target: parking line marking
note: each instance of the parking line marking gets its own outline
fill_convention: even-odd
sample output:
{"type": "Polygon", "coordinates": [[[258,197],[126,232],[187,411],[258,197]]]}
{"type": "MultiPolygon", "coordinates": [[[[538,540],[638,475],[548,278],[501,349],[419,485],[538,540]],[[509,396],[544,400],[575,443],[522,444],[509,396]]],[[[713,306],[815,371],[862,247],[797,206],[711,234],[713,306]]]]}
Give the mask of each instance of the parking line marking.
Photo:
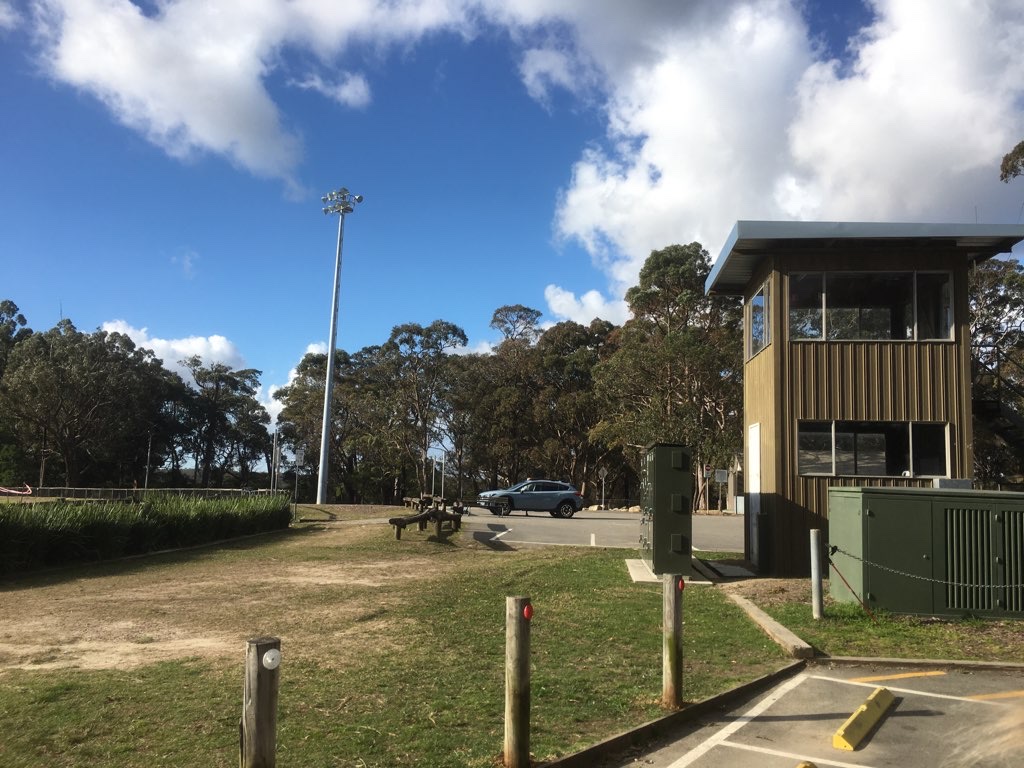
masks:
{"type": "MultiPolygon", "coordinates": [[[[889,690],[893,692],[946,700],[991,704],[999,706],[994,702],[974,699],[970,697],[948,695],[929,692],[913,689],[899,688],[890,686],[889,690]]],[[[874,688],[874,684],[856,682],[846,679],[820,675],[809,675],[809,677],[830,682],[841,683],[863,687],[874,688]]]]}
{"type": "Polygon", "coordinates": [[[968,700],[975,701],[991,701],[1005,699],[1020,698],[1024,698],[1024,690],[1020,690],[1016,691],[1010,691],[988,694],[983,694],[967,697],[968,700]]]}
{"type": "Polygon", "coordinates": [[[512,529],[507,529],[501,532],[494,535],[491,540],[495,541],[508,534],[512,532],[512,529]]]}
{"type": "Polygon", "coordinates": [[[590,546],[594,547],[595,545],[596,547],[596,534],[592,532],[590,538],[590,546]]]}
{"type": "Polygon", "coordinates": [[[849,678],[849,682],[870,683],[911,678],[919,677],[942,676],[948,674],[943,670],[931,670],[933,671],[914,672],[866,677],[854,678],[849,678]]]}
{"type": "Polygon", "coordinates": [[[725,741],[721,745],[733,748],[795,760],[808,760],[817,766],[833,766],[836,768],[871,768],[862,764],[853,764],[822,757],[810,757],[803,755],[753,745],[749,745],[735,742],[725,741]]]}
{"type": "Polygon", "coordinates": [[[693,763],[716,746],[723,744],[728,738],[754,719],[807,679],[807,674],[800,673],[776,689],[752,708],[721,729],[714,735],[671,764],[668,768],[685,768],[693,763]]]}

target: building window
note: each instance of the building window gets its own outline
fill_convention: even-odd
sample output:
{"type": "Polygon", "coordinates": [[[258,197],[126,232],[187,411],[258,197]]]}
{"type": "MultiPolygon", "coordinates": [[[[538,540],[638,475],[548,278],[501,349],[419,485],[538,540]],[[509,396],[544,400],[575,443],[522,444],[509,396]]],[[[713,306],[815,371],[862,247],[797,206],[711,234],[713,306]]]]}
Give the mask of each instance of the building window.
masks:
{"type": "Polygon", "coordinates": [[[750,302],[748,345],[748,357],[752,357],[766,347],[770,341],[770,327],[769,323],[770,301],[769,284],[765,283],[752,298],[750,302]]]}
{"type": "Polygon", "coordinates": [[[904,476],[931,477],[948,477],[946,424],[937,423],[886,422],[870,421],[799,421],[798,426],[798,473],[804,475],[899,477],[904,476]]]}
{"type": "Polygon", "coordinates": [[[823,297],[824,277],[822,273],[790,275],[789,284],[790,339],[821,339],[823,335],[823,315],[824,301],[823,297]]]}
{"type": "Polygon", "coordinates": [[[791,340],[921,340],[950,339],[952,334],[951,278],[949,273],[882,272],[878,273],[798,273],[789,276],[789,331],[791,340]]]}

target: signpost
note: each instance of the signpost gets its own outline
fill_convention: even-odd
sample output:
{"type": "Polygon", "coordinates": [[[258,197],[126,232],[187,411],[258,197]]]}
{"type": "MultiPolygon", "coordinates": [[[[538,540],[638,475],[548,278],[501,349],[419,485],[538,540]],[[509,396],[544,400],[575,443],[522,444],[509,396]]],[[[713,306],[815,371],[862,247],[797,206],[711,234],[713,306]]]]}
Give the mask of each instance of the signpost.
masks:
{"type": "Polygon", "coordinates": [[[600,467],[598,474],[600,478],[602,483],[602,501],[601,506],[602,510],[606,509],[605,488],[605,479],[609,471],[604,467],[600,467]]]}

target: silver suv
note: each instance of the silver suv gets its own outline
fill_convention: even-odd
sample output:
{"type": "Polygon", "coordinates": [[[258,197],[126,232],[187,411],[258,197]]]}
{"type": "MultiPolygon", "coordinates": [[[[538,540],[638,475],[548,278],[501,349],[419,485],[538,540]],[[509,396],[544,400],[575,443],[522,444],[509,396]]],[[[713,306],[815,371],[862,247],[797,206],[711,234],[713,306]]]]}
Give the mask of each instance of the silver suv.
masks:
{"type": "Polygon", "coordinates": [[[570,518],[583,507],[584,501],[579,491],[569,483],[547,480],[535,480],[531,479],[502,490],[485,491],[478,496],[477,505],[485,508],[495,515],[508,515],[514,510],[534,511],[546,511],[553,517],[570,518]]]}

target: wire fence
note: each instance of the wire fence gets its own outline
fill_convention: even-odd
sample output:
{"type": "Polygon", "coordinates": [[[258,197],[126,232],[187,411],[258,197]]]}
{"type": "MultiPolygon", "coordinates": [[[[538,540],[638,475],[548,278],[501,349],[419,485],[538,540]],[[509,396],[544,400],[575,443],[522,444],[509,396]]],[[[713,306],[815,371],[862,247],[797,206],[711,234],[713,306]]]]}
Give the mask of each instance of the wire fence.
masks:
{"type": "Polygon", "coordinates": [[[4,503],[21,502],[28,503],[42,499],[114,501],[139,502],[148,498],[172,496],[189,498],[220,499],[259,495],[278,495],[290,497],[292,493],[290,489],[271,490],[267,489],[237,488],[167,488],[151,489],[129,488],[34,487],[29,490],[0,489],[0,498],[4,503]]]}

